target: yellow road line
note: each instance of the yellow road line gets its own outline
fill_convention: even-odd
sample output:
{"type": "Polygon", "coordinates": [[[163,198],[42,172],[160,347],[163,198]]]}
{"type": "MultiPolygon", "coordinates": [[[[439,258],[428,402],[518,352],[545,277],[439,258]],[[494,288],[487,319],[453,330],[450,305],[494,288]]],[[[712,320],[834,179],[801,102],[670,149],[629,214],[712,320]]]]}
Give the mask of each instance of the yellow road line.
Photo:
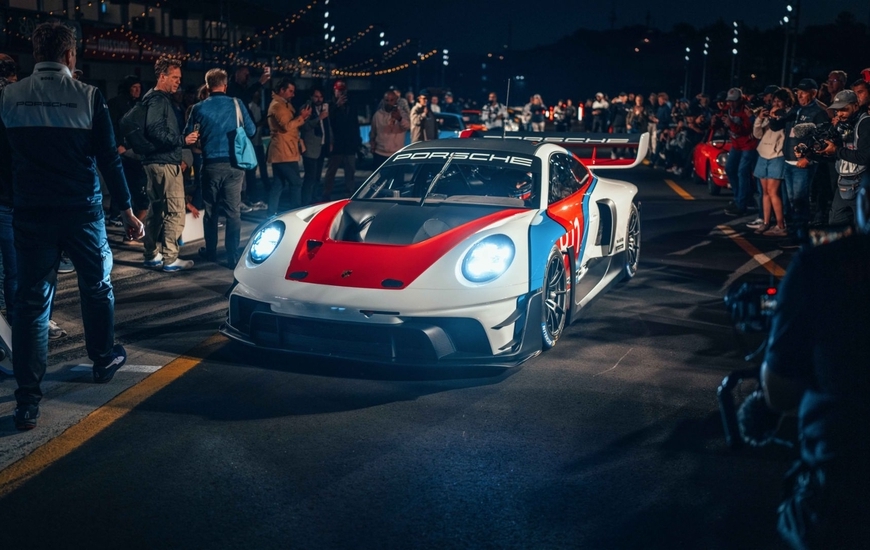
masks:
{"type": "Polygon", "coordinates": [[[730,227],[726,225],[720,225],[716,227],[730,238],[753,258],[758,263],[774,276],[781,279],[785,274],[785,269],[781,267],[765,254],[755,247],[730,227]]]}
{"type": "Polygon", "coordinates": [[[675,182],[669,179],[664,179],[665,183],[681,197],[686,200],[695,200],[695,198],[691,195],[684,189],[675,182]]]}
{"type": "Polygon", "coordinates": [[[75,450],[130,412],[143,402],[199,364],[213,349],[227,340],[221,334],[216,334],[192,348],[187,354],[179,357],[135,385],[129,388],[90,414],[81,421],[0,472],[0,498],[4,497],[46,469],[52,464],[75,450]]]}

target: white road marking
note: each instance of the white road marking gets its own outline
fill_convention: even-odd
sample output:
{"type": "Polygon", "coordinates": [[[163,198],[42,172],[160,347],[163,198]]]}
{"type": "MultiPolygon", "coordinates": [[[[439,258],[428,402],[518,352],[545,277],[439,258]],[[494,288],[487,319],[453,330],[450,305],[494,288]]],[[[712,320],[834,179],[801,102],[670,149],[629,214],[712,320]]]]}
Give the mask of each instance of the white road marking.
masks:
{"type": "Polygon", "coordinates": [[[592,376],[595,377],[604,374],[615,369],[619,364],[633,349],[634,348],[630,348],[616,363],[615,365],[608,369],[592,376]]]}
{"type": "Polygon", "coordinates": [[[668,255],[677,256],[686,255],[698,248],[708,245],[713,242],[709,240],[704,240],[704,241],[682,250],[669,253],[668,255]]]}
{"type": "MultiPolygon", "coordinates": [[[[119,371],[142,373],[150,374],[159,370],[163,367],[162,366],[154,365],[132,365],[128,364],[121,367],[119,371]]],[[[79,364],[72,368],[71,371],[76,372],[85,372],[83,371],[92,372],[93,366],[89,364],[79,364]]]]}

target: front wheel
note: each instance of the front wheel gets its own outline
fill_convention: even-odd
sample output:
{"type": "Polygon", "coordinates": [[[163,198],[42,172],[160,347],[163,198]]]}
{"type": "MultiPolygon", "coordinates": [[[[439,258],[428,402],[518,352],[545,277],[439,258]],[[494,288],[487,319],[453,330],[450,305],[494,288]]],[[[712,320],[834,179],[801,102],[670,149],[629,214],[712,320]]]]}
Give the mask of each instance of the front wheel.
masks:
{"type": "Polygon", "coordinates": [[[641,243],[641,233],[639,209],[636,203],[632,203],[626,231],[625,243],[625,263],[623,271],[623,280],[628,280],[634,277],[637,273],[641,243]]]}
{"type": "Polygon", "coordinates": [[[566,322],[568,302],[567,275],[564,258],[558,248],[554,247],[547,262],[543,293],[542,332],[544,350],[553,348],[564,330],[566,322]]]}
{"type": "Polygon", "coordinates": [[[722,188],[715,183],[710,166],[707,166],[707,183],[708,193],[713,196],[718,196],[720,193],[722,188]]]}

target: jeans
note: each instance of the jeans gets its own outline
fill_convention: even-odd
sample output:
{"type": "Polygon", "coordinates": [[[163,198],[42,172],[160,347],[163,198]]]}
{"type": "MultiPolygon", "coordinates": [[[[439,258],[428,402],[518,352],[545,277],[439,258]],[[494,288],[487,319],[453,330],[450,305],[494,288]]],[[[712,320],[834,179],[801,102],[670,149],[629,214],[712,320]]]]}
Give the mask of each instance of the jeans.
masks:
{"type": "Polygon", "coordinates": [[[11,207],[5,206],[0,206],[0,255],[2,255],[3,277],[3,286],[4,296],[7,312],[7,316],[11,323],[14,319],[14,305],[15,295],[17,291],[17,281],[18,277],[17,258],[14,245],[13,226],[13,211],[11,207]]]}
{"type": "Polygon", "coordinates": [[[302,205],[301,191],[303,182],[300,173],[298,162],[281,162],[272,164],[273,176],[273,180],[269,191],[268,208],[268,214],[273,215],[278,212],[281,194],[284,188],[288,188],[290,197],[290,210],[295,209],[302,205]]]}
{"type": "Polygon", "coordinates": [[[728,177],[734,193],[734,202],[737,209],[744,211],[749,207],[749,202],[752,196],[754,188],[752,177],[752,172],[757,159],[757,151],[753,149],[743,151],[732,148],[729,153],[725,168],[726,173],[728,177]]]}
{"type": "Polygon", "coordinates": [[[810,164],[805,170],[786,162],[784,178],[785,195],[787,199],[784,204],[784,214],[789,226],[796,230],[800,227],[806,225],[809,220],[809,208],[810,184],[817,168],[817,164],[810,164]]]}
{"type": "Polygon", "coordinates": [[[113,261],[107,238],[102,211],[84,212],[23,213],[16,211],[13,217],[15,246],[18,262],[18,290],[15,297],[15,317],[13,321],[13,368],[18,387],[15,393],[18,404],[38,404],[42,396],[40,385],[45,373],[48,353],[48,333],[51,302],[56,288],[58,266],[62,249],[68,254],[76,269],[81,300],[82,320],[88,357],[95,362],[107,360],[111,356],[114,343],[114,296],[110,277],[113,261]]]}
{"type": "Polygon", "coordinates": [[[240,214],[241,192],[245,176],[245,172],[232,166],[228,163],[204,164],[202,174],[204,211],[203,225],[206,255],[211,258],[216,257],[218,238],[218,222],[221,211],[226,218],[225,233],[225,244],[227,264],[234,268],[238,261],[238,250],[240,241],[241,223],[240,214]]]}
{"type": "Polygon", "coordinates": [[[317,187],[319,186],[325,158],[322,153],[318,158],[310,158],[303,156],[304,175],[301,196],[302,205],[308,205],[312,203],[315,196],[317,192],[317,187]]]}

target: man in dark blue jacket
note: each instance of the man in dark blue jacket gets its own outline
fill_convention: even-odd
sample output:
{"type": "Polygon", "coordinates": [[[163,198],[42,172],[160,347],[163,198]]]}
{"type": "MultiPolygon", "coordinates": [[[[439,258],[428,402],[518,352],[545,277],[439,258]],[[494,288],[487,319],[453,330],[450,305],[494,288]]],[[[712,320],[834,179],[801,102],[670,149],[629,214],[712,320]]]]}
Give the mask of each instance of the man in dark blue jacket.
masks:
{"type": "Polygon", "coordinates": [[[210,261],[217,261],[218,219],[221,211],[226,218],[225,235],[226,265],[233,270],[239,259],[241,193],[245,172],[231,164],[233,142],[231,138],[237,127],[243,126],[249,138],[255,134],[256,128],[244,104],[239,100],[226,95],[228,74],[222,69],[211,69],[204,75],[210,96],[202,102],[194,105],[183,133],[187,136],[198,128],[203,158],[202,181],[205,210],[204,219],[204,236],[206,246],[200,250],[200,255],[210,261]]]}
{"type": "Polygon", "coordinates": [[[117,201],[129,235],[138,238],[143,234],[143,226],[130,209],[130,196],[121,166],[108,109],[100,90],[73,79],[76,57],[76,32],[58,21],[37,25],[32,37],[36,63],[33,75],[7,87],[0,102],[0,118],[6,129],[12,152],[14,213],[12,218],[19,271],[13,325],[13,369],[18,385],[15,393],[17,404],[13,419],[17,429],[33,429],[36,425],[42,393],[40,383],[46,370],[50,305],[55,289],[61,249],[68,253],[78,273],[86,348],[93,365],[93,378],[96,383],[108,383],[127,358],[124,347],[114,344],[114,299],[111,281],[112,255],[107,240],[97,167],[103,175],[113,198],[117,201]],[[46,155],[46,143],[52,143],[52,154],[46,155]]]}

